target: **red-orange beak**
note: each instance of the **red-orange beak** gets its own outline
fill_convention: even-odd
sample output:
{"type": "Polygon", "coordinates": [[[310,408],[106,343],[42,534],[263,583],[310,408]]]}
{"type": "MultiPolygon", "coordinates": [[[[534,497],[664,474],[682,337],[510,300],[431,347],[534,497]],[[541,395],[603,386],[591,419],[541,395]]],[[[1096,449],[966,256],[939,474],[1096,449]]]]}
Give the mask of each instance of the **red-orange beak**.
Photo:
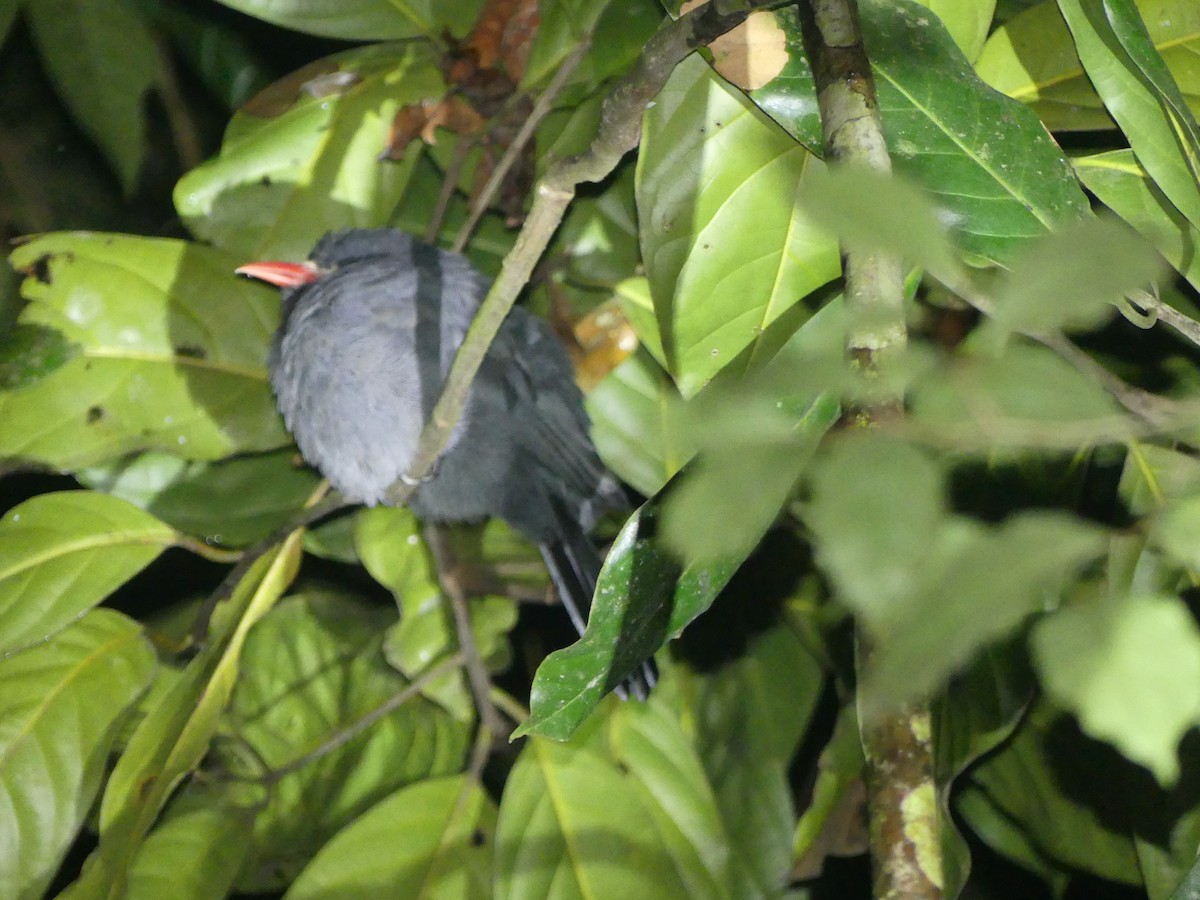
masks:
{"type": "Polygon", "coordinates": [[[267,261],[246,264],[237,268],[234,273],[264,281],[279,287],[298,287],[315,281],[322,273],[318,267],[311,263],[294,263],[278,261],[267,261]]]}

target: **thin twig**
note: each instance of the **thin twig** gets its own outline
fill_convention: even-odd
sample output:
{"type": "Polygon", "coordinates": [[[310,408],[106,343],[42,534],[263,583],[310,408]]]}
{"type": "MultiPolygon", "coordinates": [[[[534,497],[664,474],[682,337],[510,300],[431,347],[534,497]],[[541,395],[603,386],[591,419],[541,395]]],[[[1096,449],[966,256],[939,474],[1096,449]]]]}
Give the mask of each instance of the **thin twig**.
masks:
{"type": "Polygon", "coordinates": [[[440,192],[424,236],[425,243],[436,244],[447,211],[456,189],[459,176],[468,154],[477,141],[475,135],[461,135],[456,144],[451,160],[443,177],[440,192]]]}
{"type": "Polygon", "coordinates": [[[1172,328],[1183,337],[1196,346],[1200,346],[1200,323],[1149,293],[1141,293],[1134,299],[1129,300],[1172,328]]]}
{"type": "Polygon", "coordinates": [[[493,170],[488,180],[473,202],[468,218],[459,231],[452,247],[455,252],[461,252],[468,242],[478,222],[487,209],[502,183],[523,152],[538,126],[550,111],[557,96],[590,47],[591,37],[590,32],[576,46],[559,67],[550,83],[540,96],[531,112],[493,170]]]}
{"type": "Polygon", "coordinates": [[[497,709],[503,711],[508,718],[515,723],[522,723],[530,717],[530,711],[510,694],[503,690],[493,685],[491,695],[492,701],[497,709]]]}
{"type": "Polygon", "coordinates": [[[249,779],[269,786],[339,748],[415,697],[429,684],[438,678],[463,665],[464,657],[460,651],[422,673],[404,688],[366,714],[338,731],[320,745],[283,765],[249,779]]]}
{"type": "Polygon", "coordinates": [[[163,104],[173,141],[181,166],[185,171],[197,168],[205,159],[200,137],[178,79],[172,53],[167,39],[160,33],[154,33],[154,42],[158,59],[158,92],[163,104]]]}
{"type": "Polygon", "coordinates": [[[469,601],[456,574],[457,564],[445,529],[435,523],[425,529],[426,543],[432,551],[442,589],[450,601],[460,652],[463,656],[471,690],[481,722],[481,728],[495,735],[503,733],[504,724],[490,700],[491,679],[484,661],[479,651],[470,614],[469,601]]]}

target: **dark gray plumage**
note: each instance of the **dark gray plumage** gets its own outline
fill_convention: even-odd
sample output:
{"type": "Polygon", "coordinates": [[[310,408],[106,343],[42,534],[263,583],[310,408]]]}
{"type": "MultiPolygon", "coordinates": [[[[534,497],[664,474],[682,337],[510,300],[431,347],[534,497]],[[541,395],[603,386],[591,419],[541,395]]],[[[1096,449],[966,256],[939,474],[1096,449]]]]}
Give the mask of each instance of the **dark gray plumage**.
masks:
{"type": "MultiPolygon", "coordinates": [[[[283,285],[283,318],[269,357],[270,378],[284,419],[306,460],[320,470],[346,499],[371,505],[384,501],[387,489],[408,474],[418,438],[488,284],[463,256],[436,249],[391,229],[333,231],[317,242],[307,268],[269,263],[251,265],[238,270],[283,285]],[[271,277],[271,267],[292,270],[291,278],[271,277]]],[[[537,542],[571,618],[582,632],[601,562],[587,534],[598,514],[623,502],[617,483],[599,461],[589,437],[589,423],[567,354],[542,320],[518,308],[507,316],[474,381],[464,411],[431,477],[416,487],[408,503],[421,519],[436,522],[462,522],[497,516],[537,542]]],[[[628,683],[630,693],[644,698],[654,677],[649,664],[628,683]]]]}

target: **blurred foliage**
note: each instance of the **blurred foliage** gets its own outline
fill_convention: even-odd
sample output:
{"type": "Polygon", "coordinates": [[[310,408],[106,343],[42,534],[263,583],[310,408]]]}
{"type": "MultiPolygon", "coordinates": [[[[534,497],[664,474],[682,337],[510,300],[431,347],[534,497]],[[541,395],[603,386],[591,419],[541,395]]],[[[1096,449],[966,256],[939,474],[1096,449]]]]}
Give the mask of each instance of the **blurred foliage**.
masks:
{"type": "Polygon", "coordinates": [[[266,350],[279,318],[276,294],[232,275],[237,264],[261,255],[300,258],[330,228],[392,225],[451,244],[536,98],[581,43],[590,43],[465,247],[482,272],[498,272],[538,172],[592,140],[602,99],[677,5],[645,0],[417,0],[0,0],[0,237],[14,244],[0,292],[0,835],[0,897],[212,897],[263,892],[290,897],[857,897],[830,872],[865,849],[858,719],[913,699],[932,700],[946,896],[1013,893],[972,873],[973,847],[1035,873],[1049,898],[1136,888],[1155,900],[1186,896],[1200,880],[1200,632],[1195,621],[1200,568],[1200,323],[1196,323],[1200,228],[1200,12],[1193,0],[860,0],[895,180],[825,167],[812,76],[794,8],[760,14],[751,52],[743,31],[680,64],[644,116],[641,145],[607,181],[581,188],[522,300],[549,318],[576,358],[602,458],[643,500],[603,531],[613,541],[586,634],[565,649],[536,550],[500,522],[455,530],[475,634],[500,709],[521,739],[490,747],[457,653],[456,623],[422,526],[406,509],[358,510],[304,531],[290,527],[321,489],[280,423],[266,380],[266,350]],[[881,387],[844,362],[841,251],[898,253],[908,264],[909,349],[885,386],[907,396],[906,417],[870,431],[845,427],[845,411],[881,387]],[[663,678],[647,703],[620,703],[606,692],[653,652],[663,678]],[[851,619],[875,636],[872,667],[856,682],[851,619]],[[778,65],[752,84],[731,61],[753,55],[778,65]],[[190,626],[206,595],[220,596],[201,640],[190,626]],[[238,554],[274,533],[271,550],[243,571],[238,554]]]}

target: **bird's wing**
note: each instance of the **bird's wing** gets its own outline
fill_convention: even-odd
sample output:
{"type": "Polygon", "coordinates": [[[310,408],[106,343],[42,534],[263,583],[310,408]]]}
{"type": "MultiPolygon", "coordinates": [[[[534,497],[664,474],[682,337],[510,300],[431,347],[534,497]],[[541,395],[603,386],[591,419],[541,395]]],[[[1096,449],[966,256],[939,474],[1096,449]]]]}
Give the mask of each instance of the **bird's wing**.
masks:
{"type": "Polygon", "coordinates": [[[620,507],[623,500],[614,480],[604,467],[596,453],[589,434],[590,425],[568,355],[543,321],[519,309],[514,309],[507,320],[501,346],[512,356],[506,368],[514,411],[521,424],[519,437],[524,455],[552,495],[567,498],[576,513],[591,519],[581,509],[587,504],[601,503],[606,509],[620,507]]]}

